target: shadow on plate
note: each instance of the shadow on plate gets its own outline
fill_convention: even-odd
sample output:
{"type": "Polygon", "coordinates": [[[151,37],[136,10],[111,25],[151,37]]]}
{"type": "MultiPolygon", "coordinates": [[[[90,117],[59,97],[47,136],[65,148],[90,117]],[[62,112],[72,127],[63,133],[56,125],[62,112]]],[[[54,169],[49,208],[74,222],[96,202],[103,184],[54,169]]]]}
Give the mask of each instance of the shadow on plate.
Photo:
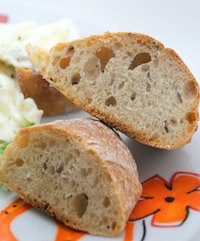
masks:
{"type": "Polygon", "coordinates": [[[138,168],[139,175],[141,180],[142,181],[154,175],[158,174],[167,179],[167,180],[176,172],[191,172],[194,170],[189,153],[185,151],[183,147],[175,150],[165,150],[151,147],[140,143],[122,134],[121,135],[124,141],[129,148],[137,164],[138,168]]]}

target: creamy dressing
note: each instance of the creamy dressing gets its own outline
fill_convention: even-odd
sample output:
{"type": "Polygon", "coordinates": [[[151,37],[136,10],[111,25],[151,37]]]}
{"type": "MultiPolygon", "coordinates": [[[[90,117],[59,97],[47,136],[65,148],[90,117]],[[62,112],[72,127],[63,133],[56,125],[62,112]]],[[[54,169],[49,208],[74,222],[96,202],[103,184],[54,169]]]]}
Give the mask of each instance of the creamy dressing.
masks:
{"type": "Polygon", "coordinates": [[[26,120],[35,124],[39,124],[43,113],[43,111],[38,109],[33,99],[29,98],[25,99],[23,95],[20,91],[18,86],[14,80],[10,77],[5,74],[1,73],[0,74],[0,130],[0,143],[4,142],[8,142],[12,141],[18,130],[26,126],[26,120]]]}
{"type": "Polygon", "coordinates": [[[34,67],[35,70],[40,70],[51,48],[59,42],[64,42],[73,40],[79,38],[79,33],[71,20],[65,19],[54,23],[39,26],[33,22],[26,22],[19,24],[12,25],[8,24],[0,24],[0,91],[0,143],[12,141],[19,129],[26,127],[30,124],[39,124],[42,117],[43,111],[38,109],[33,99],[24,97],[15,78],[15,74],[14,67],[20,66],[30,68],[34,67]]]}
{"type": "Polygon", "coordinates": [[[6,25],[4,24],[0,24],[0,60],[6,63],[13,66],[21,66],[31,68],[32,66],[28,56],[28,52],[34,64],[36,63],[40,54],[44,57],[48,54],[49,50],[55,45],[60,42],[65,42],[73,40],[79,38],[79,33],[72,21],[67,19],[64,19],[57,22],[38,26],[35,22],[26,22],[19,24],[10,24],[6,25]]]}

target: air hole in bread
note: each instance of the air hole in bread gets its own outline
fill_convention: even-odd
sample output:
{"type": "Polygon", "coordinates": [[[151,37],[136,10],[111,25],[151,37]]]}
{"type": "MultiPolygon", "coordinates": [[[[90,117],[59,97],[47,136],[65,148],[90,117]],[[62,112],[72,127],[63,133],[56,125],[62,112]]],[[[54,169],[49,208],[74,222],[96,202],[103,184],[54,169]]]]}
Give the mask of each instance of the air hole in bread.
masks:
{"type": "Polygon", "coordinates": [[[67,52],[66,51],[66,56],[68,56],[72,57],[74,54],[74,47],[73,46],[69,46],[67,52]]]}
{"type": "Polygon", "coordinates": [[[148,93],[151,89],[151,86],[148,82],[146,85],[146,90],[148,93]]]}
{"type": "Polygon", "coordinates": [[[156,42],[153,41],[152,44],[152,48],[158,51],[160,47],[159,46],[156,42]]]}
{"type": "Polygon", "coordinates": [[[130,99],[133,101],[134,99],[135,101],[136,96],[136,92],[133,92],[131,95],[130,99]]]}
{"type": "Polygon", "coordinates": [[[190,112],[186,113],[185,119],[190,123],[192,123],[198,119],[197,113],[195,112],[190,112]]]}
{"type": "Polygon", "coordinates": [[[115,220],[112,224],[112,230],[116,230],[115,229],[117,225],[117,222],[115,220]]]}
{"type": "Polygon", "coordinates": [[[193,81],[189,81],[185,83],[184,88],[184,96],[189,99],[190,98],[192,98],[196,95],[197,91],[196,85],[193,81]]]}
{"type": "Polygon", "coordinates": [[[151,79],[150,72],[148,70],[147,74],[147,78],[150,79],[151,79]]]}
{"type": "Polygon", "coordinates": [[[151,101],[147,101],[147,106],[151,106],[152,104],[152,102],[151,101]]]}
{"type": "Polygon", "coordinates": [[[49,203],[46,203],[44,207],[45,212],[48,208],[49,206],[49,203]]]}
{"type": "Polygon", "coordinates": [[[46,170],[47,168],[47,162],[46,160],[43,164],[43,169],[46,170]]]}
{"type": "Polygon", "coordinates": [[[177,120],[175,118],[171,118],[170,120],[170,124],[174,126],[178,125],[177,124],[177,120]]]}
{"type": "Polygon", "coordinates": [[[64,164],[63,166],[62,162],[56,170],[57,173],[61,173],[64,169],[64,164]]]}
{"type": "Polygon", "coordinates": [[[86,177],[90,174],[92,173],[92,169],[90,168],[88,169],[82,169],[80,170],[80,174],[82,177],[86,177]]]}
{"type": "Polygon", "coordinates": [[[138,66],[142,64],[147,63],[151,61],[151,57],[149,53],[141,53],[137,54],[131,63],[129,67],[130,70],[132,70],[138,66]]]}
{"type": "Polygon", "coordinates": [[[91,57],[85,64],[84,69],[85,76],[87,79],[91,79],[93,80],[99,76],[100,72],[100,63],[99,59],[95,57],[91,57]]]}
{"type": "Polygon", "coordinates": [[[71,84],[73,85],[77,85],[80,81],[81,77],[79,73],[75,73],[71,78],[71,84]]]}
{"type": "Polygon", "coordinates": [[[108,98],[105,102],[106,105],[109,106],[116,106],[116,100],[114,96],[112,96],[108,98]]]}
{"type": "Polygon", "coordinates": [[[177,92],[176,96],[177,94],[177,97],[178,103],[182,104],[183,102],[182,98],[179,92],[177,92]]]}
{"type": "Polygon", "coordinates": [[[26,180],[29,182],[27,183],[31,183],[32,182],[32,178],[28,177],[26,180]]]}
{"type": "Polygon", "coordinates": [[[95,56],[96,54],[96,56],[100,61],[101,67],[101,71],[104,72],[106,66],[109,60],[113,57],[115,57],[115,55],[112,49],[107,47],[101,47],[98,51],[97,49],[95,56]]]}
{"type": "Polygon", "coordinates": [[[125,82],[123,80],[118,86],[118,90],[121,90],[124,86],[125,82]]]}
{"type": "Polygon", "coordinates": [[[70,46],[67,51],[65,58],[62,58],[59,63],[60,67],[63,69],[67,68],[69,65],[72,57],[74,53],[74,48],[71,46],[70,46]]]}
{"type": "Polygon", "coordinates": [[[105,207],[109,207],[110,205],[110,199],[107,197],[105,197],[103,203],[104,208],[105,207]]]}
{"type": "Polygon", "coordinates": [[[88,203],[88,196],[84,193],[80,193],[82,194],[78,194],[74,197],[73,202],[73,207],[76,214],[80,219],[83,216],[87,209],[88,203]]]}
{"type": "Polygon", "coordinates": [[[66,144],[70,144],[68,143],[70,142],[68,138],[66,138],[65,141],[66,144]]]}
{"type": "Polygon", "coordinates": [[[164,123],[164,128],[167,134],[168,132],[169,134],[168,122],[166,121],[164,121],[165,125],[164,123]]]}
{"type": "Polygon", "coordinates": [[[69,66],[71,59],[71,57],[65,57],[67,58],[62,58],[59,63],[59,64],[62,69],[64,69],[69,66]]]}
{"type": "Polygon", "coordinates": [[[21,167],[24,163],[23,159],[19,158],[17,158],[15,162],[16,166],[20,167],[20,165],[21,167]]]}
{"type": "Polygon", "coordinates": [[[137,39],[136,42],[139,44],[141,44],[142,40],[141,39],[137,39]]]}

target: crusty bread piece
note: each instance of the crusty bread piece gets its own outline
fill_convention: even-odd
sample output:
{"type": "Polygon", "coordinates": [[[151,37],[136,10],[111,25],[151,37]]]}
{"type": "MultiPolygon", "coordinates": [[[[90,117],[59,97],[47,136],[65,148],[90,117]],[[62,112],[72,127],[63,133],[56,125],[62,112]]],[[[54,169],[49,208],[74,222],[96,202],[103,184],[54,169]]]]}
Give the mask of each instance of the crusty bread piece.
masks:
{"type": "Polygon", "coordinates": [[[129,150],[119,137],[110,129],[97,121],[86,119],[74,119],[66,121],[59,121],[23,129],[18,134],[13,142],[9,144],[1,160],[0,179],[6,186],[15,192],[30,204],[40,208],[69,226],[78,229],[97,235],[114,236],[119,234],[124,228],[127,220],[141,193],[141,184],[139,183],[137,169],[136,165],[129,150]]]}
{"type": "Polygon", "coordinates": [[[107,33],[101,36],[93,36],[80,40],[69,43],[60,43],[51,50],[49,60],[42,72],[47,80],[72,101],[88,112],[112,126],[141,142],[156,147],[170,149],[176,148],[188,143],[197,127],[198,115],[199,91],[198,85],[195,79],[181,59],[172,49],[164,48],[163,44],[152,38],[146,35],[133,33],[107,33]]]}
{"type": "Polygon", "coordinates": [[[74,111],[78,109],[79,108],[75,105],[56,89],[52,86],[50,86],[48,82],[44,79],[42,78],[41,74],[37,72],[32,69],[29,69],[21,67],[17,67],[16,70],[16,77],[22,92],[26,98],[29,97],[35,100],[36,103],[39,109],[42,109],[44,112],[44,116],[50,116],[62,114],[74,111]]]}

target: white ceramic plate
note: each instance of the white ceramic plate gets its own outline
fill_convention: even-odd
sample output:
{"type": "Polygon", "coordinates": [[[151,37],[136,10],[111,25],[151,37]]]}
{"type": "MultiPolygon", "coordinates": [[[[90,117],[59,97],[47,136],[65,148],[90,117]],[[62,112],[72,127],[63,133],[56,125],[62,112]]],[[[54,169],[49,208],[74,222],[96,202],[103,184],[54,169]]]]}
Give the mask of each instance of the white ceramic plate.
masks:
{"type": "MultiPolygon", "coordinates": [[[[200,228],[200,161],[199,157],[200,151],[200,131],[196,131],[191,143],[180,149],[171,151],[160,150],[145,146],[134,141],[123,135],[124,140],[130,148],[137,163],[141,181],[143,181],[144,195],[153,197],[139,202],[135,210],[132,214],[125,230],[120,236],[112,239],[100,237],[96,237],[72,230],[65,227],[40,211],[27,205],[11,192],[0,190],[0,241],[10,240],[31,241],[97,240],[152,241],[193,241],[199,240],[200,228]]],[[[199,11],[200,7],[199,1],[175,1],[171,0],[163,2],[157,0],[147,1],[143,0],[139,1],[123,0],[118,1],[110,0],[104,1],[80,0],[66,1],[62,0],[24,1],[7,0],[0,3],[0,21],[6,20],[3,15],[7,15],[11,23],[33,20],[39,23],[45,23],[54,21],[64,17],[71,17],[80,29],[82,36],[107,31],[133,31],[147,33],[162,41],[167,45],[177,50],[197,79],[200,78],[199,68],[200,50],[200,33],[199,29],[200,23],[199,11]]],[[[88,116],[83,112],[76,113],[64,116],[57,116],[55,119],[59,119],[88,116]]],[[[54,120],[54,118],[43,119],[43,122],[54,120]]]]}

